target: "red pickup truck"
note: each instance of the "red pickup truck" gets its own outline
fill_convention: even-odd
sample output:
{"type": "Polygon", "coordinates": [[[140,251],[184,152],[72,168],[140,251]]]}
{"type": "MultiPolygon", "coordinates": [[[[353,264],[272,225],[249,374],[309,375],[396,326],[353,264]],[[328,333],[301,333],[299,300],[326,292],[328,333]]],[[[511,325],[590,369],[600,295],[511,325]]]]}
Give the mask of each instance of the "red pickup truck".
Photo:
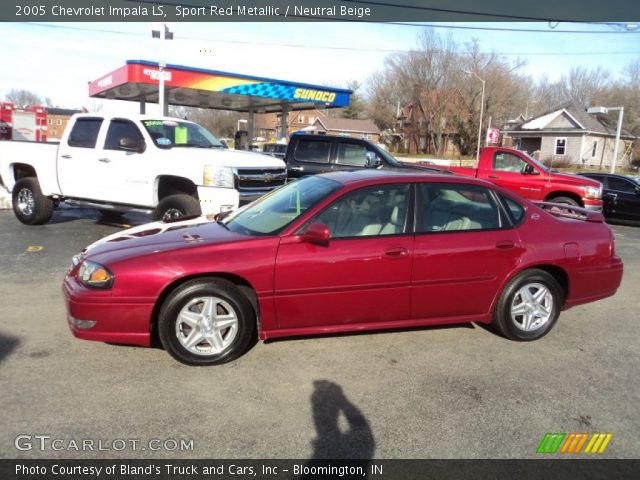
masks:
{"type": "Polygon", "coordinates": [[[542,201],[569,204],[599,211],[602,210],[602,187],[600,183],[577,175],[556,173],[523,152],[513,149],[497,147],[487,147],[481,150],[478,168],[449,167],[450,170],[457,174],[485,179],[519,194],[533,201],[542,201]]]}

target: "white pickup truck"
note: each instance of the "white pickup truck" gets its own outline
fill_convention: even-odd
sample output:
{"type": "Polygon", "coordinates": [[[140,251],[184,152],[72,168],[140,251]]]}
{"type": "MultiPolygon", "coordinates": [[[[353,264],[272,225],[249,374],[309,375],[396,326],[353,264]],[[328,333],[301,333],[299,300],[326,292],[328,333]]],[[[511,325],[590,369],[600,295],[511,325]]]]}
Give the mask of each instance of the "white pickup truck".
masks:
{"type": "Polygon", "coordinates": [[[132,118],[110,115],[80,114],[73,116],[59,145],[38,143],[7,141],[0,142],[0,181],[12,194],[14,214],[22,223],[30,225],[45,224],[51,217],[54,209],[60,202],[99,209],[105,216],[113,217],[129,211],[152,213],[154,220],[168,220],[186,216],[217,213],[235,209],[241,204],[253,200],[286,182],[286,167],[282,160],[257,153],[228,150],[207,130],[195,123],[174,118],[143,116],[132,118]]]}

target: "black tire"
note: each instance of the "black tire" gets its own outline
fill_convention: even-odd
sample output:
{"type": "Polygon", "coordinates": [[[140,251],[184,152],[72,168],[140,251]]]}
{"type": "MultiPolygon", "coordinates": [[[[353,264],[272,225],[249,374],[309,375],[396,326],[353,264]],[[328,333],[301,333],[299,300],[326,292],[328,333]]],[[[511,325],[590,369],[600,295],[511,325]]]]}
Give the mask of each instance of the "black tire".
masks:
{"type": "Polygon", "coordinates": [[[28,225],[40,225],[48,222],[53,214],[54,206],[54,201],[42,194],[37,178],[33,177],[28,177],[18,180],[14,186],[12,196],[14,214],[21,223],[28,225]]]}
{"type": "Polygon", "coordinates": [[[541,338],[551,330],[557,320],[564,301],[564,291],[552,275],[542,270],[536,269],[530,269],[522,272],[515,276],[507,285],[501,295],[495,310],[492,324],[497,331],[508,339],[520,341],[531,341],[541,338]],[[533,295],[541,293],[543,302],[539,305],[529,307],[524,296],[528,293],[533,295]],[[518,311],[527,310],[531,320],[529,328],[526,328],[526,314],[518,315],[518,311]],[[549,295],[545,295],[541,287],[545,288],[549,295]]]}
{"type": "Polygon", "coordinates": [[[556,203],[568,205],[581,207],[582,205],[574,199],[570,197],[563,196],[559,196],[557,197],[551,198],[549,201],[553,203],[556,203]]]}
{"type": "Polygon", "coordinates": [[[201,209],[199,201],[195,198],[186,194],[175,194],[166,197],[160,201],[154,213],[153,217],[155,221],[167,221],[176,220],[183,217],[196,216],[201,215],[201,209]]]}
{"type": "Polygon", "coordinates": [[[158,316],[158,333],[162,346],[173,358],[184,364],[200,366],[223,364],[233,360],[245,353],[256,338],[256,321],[254,311],[247,297],[232,283],[222,279],[211,278],[194,280],[176,288],[163,303],[158,316]],[[210,299],[216,308],[215,316],[220,315],[226,316],[222,321],[234,321],[229,319],[236,319],[235,325],[217,329],[215,317],[209,331],[204,324],[192,330],[188,323],[182,320],[181,313],[193,314],[201,324],[206,321],[202,312],[206,305],[206,299],[210,299]],[[196,339],[201,338],[197,343],[191,346],[192,350],[180,342],[189,340],[191,333],[196,339]],[[209,336],[202,338],[202,333],[209,336]],[[219,342],[217,348],[215,338],[219,342]]]}
{"type": "Polygon", "coordinates": [[[110,221],[121,221],[123,214],[124,216],[124,212],[120,211],[101,209],[100,208],[99,212],[104,219],[110,221]]]}

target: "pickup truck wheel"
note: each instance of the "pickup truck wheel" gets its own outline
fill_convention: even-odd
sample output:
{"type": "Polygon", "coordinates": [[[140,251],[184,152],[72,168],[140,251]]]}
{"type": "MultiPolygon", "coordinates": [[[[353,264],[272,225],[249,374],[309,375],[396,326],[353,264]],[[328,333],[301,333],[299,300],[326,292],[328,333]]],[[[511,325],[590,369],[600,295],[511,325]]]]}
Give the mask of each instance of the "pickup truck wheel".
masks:
{"type": "Polygon", "coordinates": [[[201,210],[199,201],[195,198],[186,194],[175,194],[166,197],[160,201],[154,213],[153,217],[155,221],[169,221],[188,216],[194,216],[201,215],[201,210]]]}
{"type": "Polygon", "coordinates": [[[549,200],[550,202],[569,205],[574,206],[580,206],[580,205],[577,201],[570,197],[562,196],[558,196],[560,197],[555,197],[549,200]]]}
{"type": "Polygon", "coordinates": [[[14,214],[21,223],[28,225],[40,225],[49,221],[53,213],[54,208],[54,204],[53,200],[43,195],[39,186],[38,180],[32,176],[18,180],[14,186],[12,196],[14,214]]]}
{"type": "Polygon", "coordinates": [[[562,290],[558,283],[551,275],[544,271],[536,269],[531,269],[520,273],[509,282],[502,293],[494,313],[493,326],[503,335],[511,340],[528,341],[535,340],[547,334],[551,329],[557,320],[564,300],[562,290]]]}
{"type": "Polygon", "coordinates": [[[161,307],[158,319],[158,332],[162,345],[169,354],[181,363],[200,366],[221,364],[236,359],[248,349],[255,336],[255,317],[250,302],[234,284],[222,279],[199,279],[187,283],[175,289],[166,299],[161,307]]]}

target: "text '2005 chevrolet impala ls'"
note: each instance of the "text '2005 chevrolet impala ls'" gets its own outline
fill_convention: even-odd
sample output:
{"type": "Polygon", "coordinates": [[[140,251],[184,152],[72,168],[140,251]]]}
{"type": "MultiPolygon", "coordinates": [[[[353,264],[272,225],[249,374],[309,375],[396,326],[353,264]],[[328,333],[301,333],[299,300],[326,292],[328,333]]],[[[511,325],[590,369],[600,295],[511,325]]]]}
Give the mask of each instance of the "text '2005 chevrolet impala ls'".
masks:
{"type": "Polygon", "coordinates": [[[154,335],[177,361],[194,365],[220,364],[238,358],[256,339],[473,322],[488,323],[509,340],[536,340],[552,330],[561,310],[614,295],[620,285],[624,266],[616,254],[613,236],[600,213],[564,205],[536,205],[500,187],[481,180],[451,176],[368,171],[335,173],[302,178],[215,222],[205,218],[141,226],[101,239],[73,259],[73,266],[63,282],[69,323],[74,336],[89,340],[149,346],[154,335]]]}

